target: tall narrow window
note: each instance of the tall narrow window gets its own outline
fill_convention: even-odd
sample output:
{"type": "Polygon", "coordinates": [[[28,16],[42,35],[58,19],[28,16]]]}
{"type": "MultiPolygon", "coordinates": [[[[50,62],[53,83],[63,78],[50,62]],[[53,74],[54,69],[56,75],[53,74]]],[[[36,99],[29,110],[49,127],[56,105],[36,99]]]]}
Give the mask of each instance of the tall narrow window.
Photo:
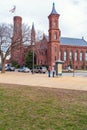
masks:
{"type": "Polygon", "coordinates": [[[58,51],[57,50],[55,46],[54,48],[54,52],[58,51]]]}
{"type": "Polygon", "coordinates": [[[72,60],[72,51],[70,51],[70,60],[72,60]]]}
{"type": "Polygon", "coordinates": [[[85,61],[87,61],[87,51],[85,54],[85,61]]]}
{"type": "Polygon", "coordinates": [[[56,57],[55,55],[55,60],[53,61],[56,61],[56,57]]]}
{"type": "Polygon", "coordinates": [[[57,32],[54,32],[54,40],[58,39],[57,38],[57,32]]]}
{"type": "Polygon", "coordinates": [[[75,61],[77,61],[78,53],[79,52],[75,52],[75,61]]]}
{"type": "Polygon", "coordinates": [[[64,61],[66,61],[66,51],[64,51],[64,61]]]}
{"type": "Polygon", "coordinates": [[[41,63],[42,65],[42,61],[41,59],[41,63]]]}
{"type": "Polygon", "coordinates": [[[57,24],[56,19],[53,24],[55,28],[56,26],[57,28],[57,24]]]}
{"type": "Polygon", "coordinates": [[[82,61],[82,52],[80,52],[80,61],[82,61]]]}

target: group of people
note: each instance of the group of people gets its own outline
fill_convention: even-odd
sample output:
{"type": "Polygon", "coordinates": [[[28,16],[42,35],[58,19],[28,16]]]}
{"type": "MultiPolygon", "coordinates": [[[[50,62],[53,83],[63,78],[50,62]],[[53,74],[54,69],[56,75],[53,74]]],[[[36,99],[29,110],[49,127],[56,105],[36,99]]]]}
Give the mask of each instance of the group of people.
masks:
{"type": "Polygon", "coordinates": [[[49,66],[48,71],[48,77],[51,77],[51,73],[53,78],[55,75],[55,71],[54,66],[53,66],[51,70],[51,66],[49,66]]]}

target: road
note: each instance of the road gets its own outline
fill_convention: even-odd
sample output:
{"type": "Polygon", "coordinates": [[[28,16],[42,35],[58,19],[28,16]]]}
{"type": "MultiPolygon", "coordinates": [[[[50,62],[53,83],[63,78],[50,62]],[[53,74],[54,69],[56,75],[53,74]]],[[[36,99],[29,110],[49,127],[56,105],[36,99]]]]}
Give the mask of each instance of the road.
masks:
{"type": "Polygon", "coordinates": [[[66,76],[77,76],[75,77],[79,76],[82,77],[87,77],[87,71],[76,71],[72,72],[64,73],[61,75],[66,76]]]}

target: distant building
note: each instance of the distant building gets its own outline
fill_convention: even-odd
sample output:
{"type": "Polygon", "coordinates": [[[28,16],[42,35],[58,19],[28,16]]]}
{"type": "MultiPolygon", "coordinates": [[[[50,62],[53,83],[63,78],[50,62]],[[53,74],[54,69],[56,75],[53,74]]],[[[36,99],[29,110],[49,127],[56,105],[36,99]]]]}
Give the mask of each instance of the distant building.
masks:
{"type": "MultiPolygon", "coordinates": [[[[55,4],[53,3],[52,11],[48,17],[49,21],[49,28],[48,30],[49,34],[47,37],[44,33],[43,35],[43,39],[38,42],[36,42],[35,37],[36,33],[35,32],[34,24],[32,25],[31,34],[31,45],[29,46],[24,46],[21,42],[12,48],[11,55],[11,60],[17,61],[20,65],[24,65],[25,64],[24,61],[25,56],[29,49],[30,51],[33,47],[36,55],[36,64],[39,65],[45,65],[50,66],[52,67],[58,59],[62,59],[60,60],[64,61],[63,66],[63,68],[71,64],[72,64],[74,68],[79,69],[85,66],[87,69],[87,42],[82,37],[81,39],[75,38],[61,37],[61,32],[59,28],[59,19],[60,15],[57,12],[55,8],[55,4]],[[33,46],[33,40],[35,44],[33,46]]],[[[21,28],[22,24],[22,18],[19,16],[15,16],[14,19],[14,33],[13,40],[17,41],[16,40],[17,38],[22,36],[22,32],[21,28]]]]}

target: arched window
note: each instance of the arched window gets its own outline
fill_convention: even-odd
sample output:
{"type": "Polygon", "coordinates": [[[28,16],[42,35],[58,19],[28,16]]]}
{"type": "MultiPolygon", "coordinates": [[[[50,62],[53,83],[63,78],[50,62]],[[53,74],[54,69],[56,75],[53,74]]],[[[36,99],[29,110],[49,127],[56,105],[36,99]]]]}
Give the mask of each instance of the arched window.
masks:
{"type": "Polygon", "coordinates": [[[57,27],[57,21],[55,20],[53,24],[54,27],[57,27]]]}
{"type": "Polygon", "coordinates": [[[78,55],[78,52],[75,52],[75,61],[77,61],[78,57],[77,59],[78,55]]]}
{"type": "Polygon", "coordinates": [[[55,48],[54,46],[54,52],[58,51],[57,50],[56,46],[55,48]]]}
{"type": "Polygon", "coordinates": [[[80,52],[80,61],[82,61],[82,52],[80,52]]]}
{"type": "Polygon", "coordinates": [[[56,55],[54,58],[54,61],[56,61],[56,55]]]}
{"type": "Polygon", "coordinates": [[[85,54],[85,61],[87,61],[87,51],[85,54]]]}
{"type": "Polygon", "coordinates": [[[70,60],[72,60],[72,51],[70,51],[70,60]]]}
{"type": "Polygon", "coordinates": [[[66,61],[66,51],[64,51],[64,61],[66,61]]]}
{"type": "Polygon", "coordinates": [[[57,38],[57,32],[54,32],[54,40],[58,39],[57,38]]]}

